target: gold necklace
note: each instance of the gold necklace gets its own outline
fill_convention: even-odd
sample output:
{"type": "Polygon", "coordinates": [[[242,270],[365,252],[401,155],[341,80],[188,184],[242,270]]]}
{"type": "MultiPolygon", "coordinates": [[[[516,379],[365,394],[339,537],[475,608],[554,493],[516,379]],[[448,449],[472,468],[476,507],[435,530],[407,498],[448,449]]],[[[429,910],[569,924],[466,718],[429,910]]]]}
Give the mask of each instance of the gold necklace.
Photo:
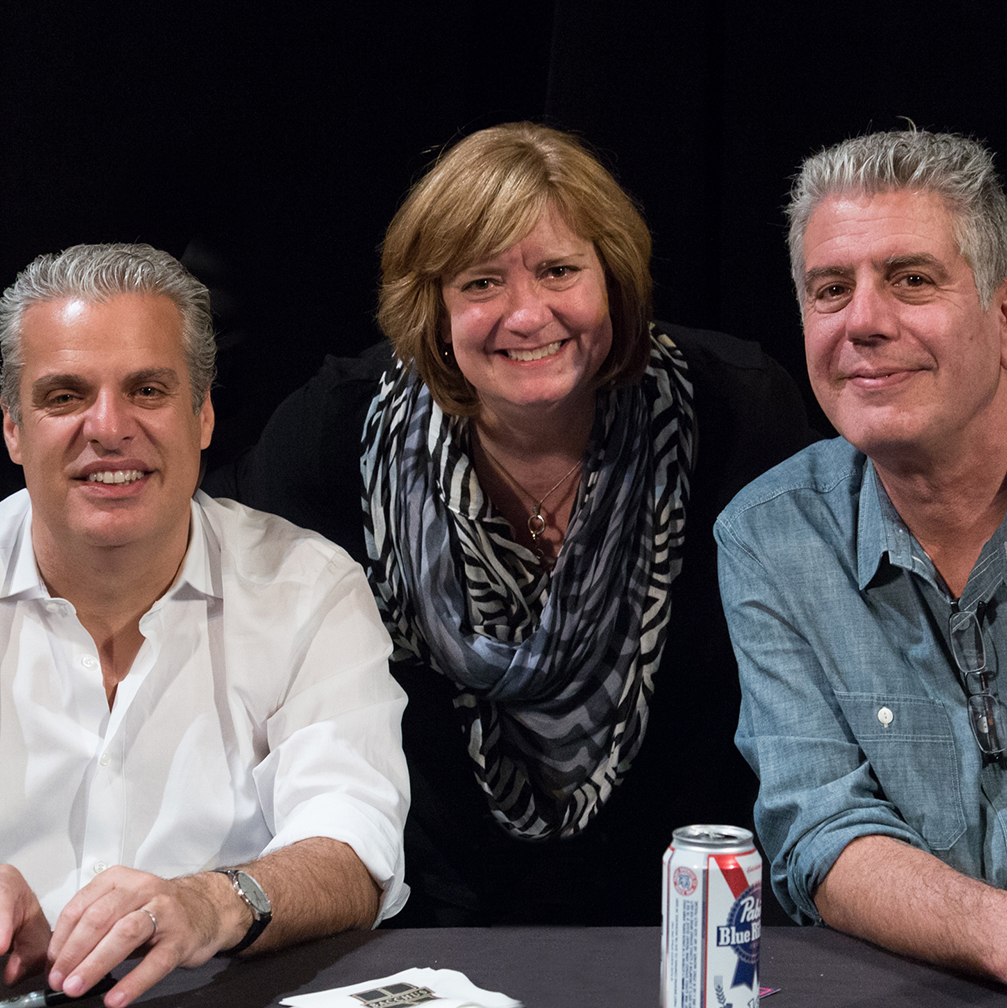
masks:
{"type": "MultiPolygon", "coordinates": [[[[566,472],[534,506],[531,514],[527,520],[527,526],[534,544],[549,526],[541,512],[544,503],[575,471],[581,467],[582,461],[577,461],[571,469],[566,472]]],[[[535,497],[517,480],[488,448],[481,438],[479,442],[481,448],[500,470],[528,499],[534,501],[535,497]]]]}

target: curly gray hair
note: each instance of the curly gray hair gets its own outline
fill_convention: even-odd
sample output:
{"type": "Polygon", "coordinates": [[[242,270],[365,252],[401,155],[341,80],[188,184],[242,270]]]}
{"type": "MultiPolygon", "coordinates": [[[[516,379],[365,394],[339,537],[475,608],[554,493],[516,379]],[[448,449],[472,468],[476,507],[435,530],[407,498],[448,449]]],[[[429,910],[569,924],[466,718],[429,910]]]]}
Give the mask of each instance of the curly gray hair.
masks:
{"type": "Polygon", "coordinates": [[[0,352],[2,359],[0,378],[0,400],[16,425],[21,422],[20,383],[20,332],[23,315],[33,304],[74,297],[93,303],[101,303],[121,294],[137,293],[165,296],[175,304],[182,318],[183,348],[190,377],[193,411],[198,414],[214,382],[216,346],[213,329],[209,291],[174,256],[145,244],[78,244],[58,254],[45,254],[38,257],[21,272],[0,299],[0,352]]]}

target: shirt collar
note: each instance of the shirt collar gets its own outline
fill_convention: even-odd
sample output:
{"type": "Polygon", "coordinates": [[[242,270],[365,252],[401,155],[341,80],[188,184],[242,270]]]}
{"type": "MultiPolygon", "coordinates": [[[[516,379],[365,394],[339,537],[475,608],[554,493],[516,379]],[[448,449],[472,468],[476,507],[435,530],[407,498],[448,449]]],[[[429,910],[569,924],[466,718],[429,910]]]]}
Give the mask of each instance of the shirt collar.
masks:
{"type": "Polygon", "coordinates": [[[865,456],[862,461],[864,466],[859,497],[857,545],[858,587],[862,591],[872,579],[876,573],[882,557],[889,547],[887,531],[882,514],[877,491],[877,479],[872,462],[865,456]]]}
{"type": "Polygon", "coordinates": [[[859,500],[858,541],[858,585],[863,591],[875,576],[885,554],[892,565],[913,571],[930,580],[935,580],[936,570],[899,515],[883,486],[870,459],[864,458],[864,471],[859,500]]]}
{"type": "Polygon", "coordinates": [[[988,602],[1004,580],[1007,573],[1007,516],[985,545],[970,575],[969,580],[959,600],[959,607],[963,610],[974,611],[978,604],[988,602]]]}
{"type": "MultiPolygon", "coordinates": [[[[194,499],[190,505],[191,522],[190,529],[190,540],[182,568],[170,590],[164,597],[184,597],[193,593],[220,598],[222,594],[219,572],[219,543],[199,503],[194,499]]],[[[9,550],[0,550],[0,556],[7,554],[3,581],[0,585],[0,600],[20,595],[26,599],[50,597],[36,565],[31,538],[32,511],[29,501],[9,550]]]]}
{"type": "Polygon", "coordinates": [[[43,598],[49,596],[36,566],[31,538],[32,510],[27,490],[21,490],[27,501],[11,545],[2,550],[5,562],[4,578],[0,590],[0,600],[20,595],[26,598],[43,598]]]}
{"type": "Polygon", "coordinates": [[[220,573],[220,545],[199,501],[195,497],[190,503],[191,524],[189,544],[182,568],[171,589],[165,597],[185,597],[194,591],[200,595],[222,598],[223,594],[220,573]]]}
{"type": "MultiPolygon", "coordinates": [[[[863,591],[875,576],[885,554],[890,564],[913,572],[930,581],[942,591],[947,591],[934,565],[898,513],[883,486],[870,459],[866,459],[859,501],[858,538],[858,586],[863,591]]],[[[1003,580],[1007,571],[1007,516],[984,547],[970,577],[959,603],[962,608],[970,608],[978,602],[987,600],[1003,580]]]]}

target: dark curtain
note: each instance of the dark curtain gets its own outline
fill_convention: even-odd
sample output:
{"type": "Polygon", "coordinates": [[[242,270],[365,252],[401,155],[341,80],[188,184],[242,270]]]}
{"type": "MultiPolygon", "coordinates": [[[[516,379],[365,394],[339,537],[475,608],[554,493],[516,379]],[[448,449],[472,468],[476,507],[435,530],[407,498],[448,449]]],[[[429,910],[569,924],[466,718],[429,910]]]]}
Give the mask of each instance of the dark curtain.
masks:
{"type": "Polygon", "coordinates": [[[532,118],[577,131],[591,142],[641,204],[654,232],[658,316],[758,340],[800,379],[804,372],[799,327],[787,270],[782,212],[789,177],[802,157],[823,145],[872,128],[897,128],[906,116],[921,126],[967,132],[986,139],[1007,158],[1001,3],[796,3],[563,0],[485,5],[463,3],[168,5],[48,2],[0,13],[0,278],[5,286],[34,255],[80,241],[145,240],[178,254],[214,288],[222,346],[215,462],[250,442],[281,396],[310,376],[326,352],[353,353],[379,338],[372,321],[380,236],[403,194],[440,146],[474,129],[515,118],[532,118]]]}

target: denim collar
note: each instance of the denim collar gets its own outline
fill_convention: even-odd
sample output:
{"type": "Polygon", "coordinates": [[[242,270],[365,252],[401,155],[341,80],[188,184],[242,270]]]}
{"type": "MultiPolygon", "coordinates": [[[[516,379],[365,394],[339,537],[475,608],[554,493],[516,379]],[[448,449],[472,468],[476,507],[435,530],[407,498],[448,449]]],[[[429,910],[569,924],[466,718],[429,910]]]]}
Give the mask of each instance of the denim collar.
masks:
{"type": "MultiPolygon", "coordinates": [[[[857,562],[858,566],[858,586],[862,591],[873,580],[884,557],[892,565],[915,573],[947,595],[947,588],[932,562],[896,510],[882,484],[870,459],[865,458],[859,502],[857,562]]],[[[983,548],[959,602],[960,609],[971,609],[978,603],[987,601],[1004,581],[1007,573],[1007,516],[983,548]]]]}

